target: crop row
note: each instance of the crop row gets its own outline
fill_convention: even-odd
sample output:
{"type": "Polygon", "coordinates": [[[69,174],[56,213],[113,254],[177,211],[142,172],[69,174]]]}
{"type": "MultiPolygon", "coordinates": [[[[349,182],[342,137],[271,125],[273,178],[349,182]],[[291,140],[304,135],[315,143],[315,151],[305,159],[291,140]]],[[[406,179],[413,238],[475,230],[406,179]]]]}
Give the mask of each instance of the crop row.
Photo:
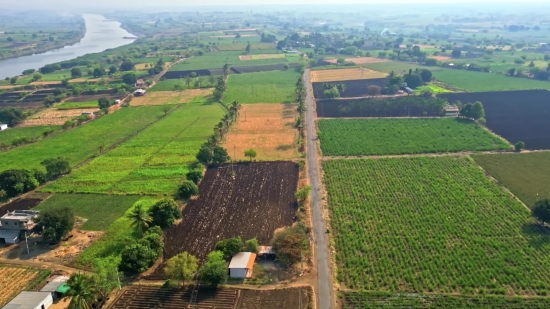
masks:
{"type": "Polygon", "coordinates": [[[453,118],[436,118],[432,119],[323,119],[318,121],[320,144],[324,156],[372,155],[401,154],[452,152],[510,149],[509,145],[501,139],[491,134],[472,121],[453,118]]]}
{"type": "Polygon", "coordinates": [[[470,296],[442,295],[404,294],[371,292],[347,292],[344,297],[344,309],[399,308],[416,309],[444,308],[449,309],[461,309],[465,308],[488,309],[541,309],[550,307],[550,299],[541,297],[519,298],[515,298],[503,296],[470,296]]]}
{"type": "Polygon", "coordinates": [[[212,132],[212,128],[222,118],[223,110],[221,106],[217,104],[206,105],[192,104],[187,104],[181,106],[164,118],[134,137],[75,171],[70,175],[59,180],[48,186],[43,190],[51,192],[63,192],[133,194],[171,194],[184,178],[189,169],[188,165],[195,160],[195,156],[201,145],[212,132]]]}
{"type": "Polygon", "coordinates": [[[441,157],[393,158],[373,160],[332,160],[323,162],[329,207],[332,214],[331,224],[336,247],[337,279],[350,288],[385,291],[486,293],[493,294],[515,293],[520,295],[538,293],[543,295],[550,286],[550,244],[547,240],[549,235],[531,217],[529,211],[486,177],[468,157],[441,157]]]}
{"type": "Polygon", "coordinates": [[[162,107],[158,106],[148,107],[126,108],[93,121],[80,127],[61,133],[26,146],[17,148],[7,152],[0,153],[0,171],[7,169],[34,168],[43,168],[39,163],[48,158],[63,156],[69,159],[71,166],[77,165],[83,161],[98,154],[101,145],[106,149],[117,142],[139,131],[159,118],[162,114],[162,107]]]}
{"type": "Polygon", "coordinates": [[[251,73],[230,75],[228,79],[227,91],[225,95],[225,101],[228,102],[238,101],[240,103],[288,103],[293,102],[295,85],[294,84],[300,75],[292,70],[287,71],[278,71],[251,73]]]}

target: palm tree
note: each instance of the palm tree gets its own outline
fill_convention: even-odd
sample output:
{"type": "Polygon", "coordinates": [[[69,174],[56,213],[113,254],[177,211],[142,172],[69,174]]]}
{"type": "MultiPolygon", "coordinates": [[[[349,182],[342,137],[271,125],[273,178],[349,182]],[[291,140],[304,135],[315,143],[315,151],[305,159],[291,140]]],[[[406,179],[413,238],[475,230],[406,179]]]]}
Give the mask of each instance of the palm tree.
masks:
{"type": "Polygon", "coordinates": [[[84,274],[76,273],[71,275],[71,276],[67,282],[67,284],[70,288],[65,295],[72,298],[69,304],[68,309],[91,309],[91,302],[94,301],[96,294],[96,290],[92,282],[92,278],[84,274]]]}
{"type": "Polygon", "coordinates": [[[143,206],[142,204],[138,204],[125,216],[128,218],[132,221],[131,226],[132,227],[137,227],[137,228],[141,234],[142,234],[145,228],[149,227],[149,225],[152,221],[152,219],[147,211],[143,206]]]}

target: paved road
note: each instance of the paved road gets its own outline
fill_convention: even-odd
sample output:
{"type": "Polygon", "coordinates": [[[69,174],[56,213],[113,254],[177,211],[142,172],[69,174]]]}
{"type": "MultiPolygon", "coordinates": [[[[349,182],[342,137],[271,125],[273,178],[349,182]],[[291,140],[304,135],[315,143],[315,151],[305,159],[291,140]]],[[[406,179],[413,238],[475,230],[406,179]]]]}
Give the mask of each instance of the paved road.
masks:
{"type": "Polygon", "coordinates": [[[306,104],[307,108],[306,117],[307,139],[306,148],[307,146],[307,155],[309,183],[312,188],[310,196],[310,204],[312,211],[312,216],[315,246],[315,255],[317,264],[318,276],[317,305],[317,309],[327,309],[332,308],[334,303],[331,271],[329,265],[330,258],[327,241],[326,229],[322,215],[321,182],[319,173],[320,169],[318,165],[316,143],[315,144],[316,135],[313,112],[314,108],[314,101],[312,97],[312,89],[309,76],[309,70],[305,70],[304,79],[308,94],[306,98],[306,104]]]}

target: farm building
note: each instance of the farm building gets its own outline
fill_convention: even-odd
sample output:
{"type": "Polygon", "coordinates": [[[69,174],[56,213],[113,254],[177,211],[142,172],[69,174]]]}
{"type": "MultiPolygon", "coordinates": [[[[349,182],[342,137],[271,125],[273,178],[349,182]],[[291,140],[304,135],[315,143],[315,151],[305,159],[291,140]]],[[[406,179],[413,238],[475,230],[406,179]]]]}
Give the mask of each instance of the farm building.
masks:
{"type": "Polygon", "coordinates": [[[271,255],[275,255],[275,252],[272,246],[258,246],[258,256],[264,256],[271,255]]]}
{"type": "Polygon", "coordinates": [[[47,292],[43,292],[23,291],[18,295],[1,309],[45,309],[49,307],[53,303],[53,299],[51,293],[47,292]]]}
{"type": "Polygon", "coordinates": [[[457,107],[453,106],[446,106],[444,109],[444,115],[447,116],[452,116],[457,117],[459,114],[459,109],[457,107]]]}
{"type": "Polygon", "coordinates": [[[142,89],[138,89],[134,91],[134,95],[137,96],[144,96],[146,94],[146,90],[142,89]]]}
{"type": "Polygon", "coordinates": [[[256,254],[251,252],[241,252],[233,257],[229,265],[230,277],[233,278],[248,278],[252,276],[253,267],[256,258],[256,254]]]}
{"type": "Polygon", "coordinates": [[[40,213],[38,211],[22,210],[16,210],[12,212],[9,212],[5,215],[0,218],[0,243],[6,243],[11,244],[18,243],[20,239],[22,233],[29,232],[36,225],[33,221],[34,217],[40,213]]]}
{"type": "Polygon", "coordinates": [[[8,125],[6,124],[0,124],[0,131],[2,131],[8,129],[8,125]]]}
{"type": "Polygon", "coordinates": [[[57,276],[52,279],[48,280],[46,285],[39,291],[44,292],[48,292],[52,294],[52,298],[55,299],[61,298],[68,290],[69,288],[67,284],[66,283],[69,279],[69,277],[65,276],[57,276]]]}

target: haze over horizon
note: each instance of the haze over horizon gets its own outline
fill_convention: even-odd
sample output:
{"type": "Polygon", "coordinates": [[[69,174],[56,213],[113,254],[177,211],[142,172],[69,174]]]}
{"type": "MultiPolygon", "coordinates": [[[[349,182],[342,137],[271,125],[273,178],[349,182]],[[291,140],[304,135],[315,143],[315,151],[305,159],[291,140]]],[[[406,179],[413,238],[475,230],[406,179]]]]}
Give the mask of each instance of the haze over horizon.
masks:
{"type": "Polygon", "coordinates": [[[359,5],[396,3],[407,4],[431,4],[435,5],[456,4],[500,4],[504,3],[525,5],[526,3],[539,4],[548,4],[548,0],[526,0],[522,1],[514,0],[485,0],[481,3],[476,0],[423,0],[412,3],[405,0],[389,0],[385,1],[375,0],[345,0],[341,1],[331,0],[233,0],[229,1],[225,0],[210,0],[207,2],[198,2],[192,1],[180,2],[172,0],[157,0],[153,2],[144,0],[120,0],[116,1],[108,0],[98,0],[91,2],[78,2],[66,0],[51,0],[47,2],[40,0],[27,0],[14,3],[14,0],[0,0],[0,5],[5,8],[10,9],[48,9],[57,10],[61,7],[65,9],[90,8],[98,9],[107,8],[115,8],[138,9],[141,7],[145,7],[149,8],[154,7],[160,8],[165,7],[203,7],[222,6],[226,7],[231,6],[275,6],[282,5],[286,6],[313,5],[317,6],[322,5],[359,5]]]}

